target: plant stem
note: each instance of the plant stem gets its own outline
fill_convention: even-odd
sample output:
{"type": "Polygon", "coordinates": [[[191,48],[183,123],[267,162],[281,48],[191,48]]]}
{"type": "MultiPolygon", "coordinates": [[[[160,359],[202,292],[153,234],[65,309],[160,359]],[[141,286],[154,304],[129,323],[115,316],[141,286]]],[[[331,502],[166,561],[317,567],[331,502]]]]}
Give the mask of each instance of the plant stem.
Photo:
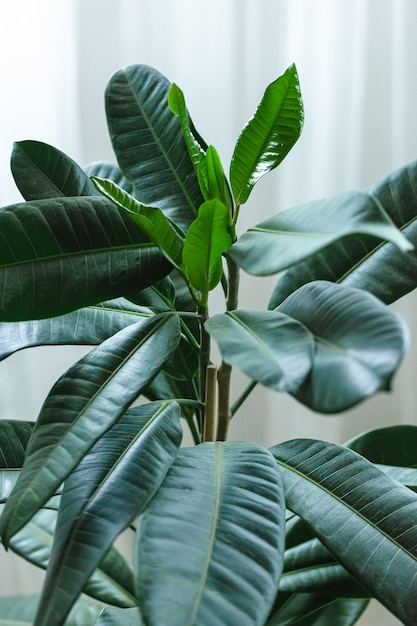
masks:
{"type": "MultiPolygon", "coordinates": [[[[232,366],[222,360],[218,374],[218,423],[216,440],[221,441],[226,441],[228,429],[231,417],[230,404],[230,389],[232,366]]],[[[228,291],[226,305],[227,311],[236,310],[238,303],[239,279],[239,266],[226,254],[226,259],[228,267],[228,291]]]]}
{"type": "Polygon", "coordinates": [[[257,385],[257,381],[252,381],[245,389],[242,393],[236,400],[231,407],[231,417],[233,417],[243,403],[257,385]]]}
{"type": "MultiPolygon", "coordinates": [[[[205,406],[206,398],[206,370],[210,360],[210,337],[204,328],[204,324],[208,317],[208,309],[206,305],[199,308],[200,322],[199,320],[200,328],[200,342],[199,365],[199,391],[200,401],[205,406]]],[[[205,411],[204,408],[200,413],[200,425],[201,433],[204,433],[204,423],[205,419],[204,415],[205,411]]]]}
{"type": "Polygon", "coordinates": [[[215,429],[216,398],[216,387],[217,369],[215,365],[209,364],[206,369],[206,399],[204,427],[203,441],[214,441],[215,429]]]}

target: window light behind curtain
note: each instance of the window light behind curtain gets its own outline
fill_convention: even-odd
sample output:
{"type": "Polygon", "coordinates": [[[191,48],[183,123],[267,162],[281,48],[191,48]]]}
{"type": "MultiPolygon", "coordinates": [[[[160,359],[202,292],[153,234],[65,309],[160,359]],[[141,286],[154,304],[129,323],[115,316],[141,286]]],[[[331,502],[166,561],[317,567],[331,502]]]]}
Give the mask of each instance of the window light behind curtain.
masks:
{"type": "MultiPolygon", "coordinates": [[[[308,200],[371,185],[392,170],[417,157],[417,129],[414,119],[417,108],[416,40],[417,6],[414,0],[224,0],[199,1],[191,0],[15,0],[0,5],[0,75],[2,96],[0,100],[0,199],[3,205],[19,198],[7,172],[12,140],[30,138],[50,142],[82,163],[112,157],[104,119],[103,94],[106,82],[117,69],[131,63],[150,63],[182,87],[196,126],[205,139],[217,147],[226,165],[229,161],[237,135],[259,101],[266,86],[295,61],[298,68],[307,117],[302,137],[280,168],[260,182],[249,205],[241,210],[241,230],[279,210],[308,200]]],[[[283,439],[304,436],[342,442],[357,432],[383,424],[416,421],[416,352],[413,348],[394,382],[394,395],[380,395],[341,417],[320,417],[309,412],[290,398],[257,388],[244,411],[235,418],[231,436],[271,445],[283,439]]],[[[0,417],[34,419],[47,390],[77,354],[62,348],[26,351],[0,364],[0,417]]],[[[0,554],[0,593],[23,592],[39,586],[39,577],[0,554]]],[[[264,307],[274,280],[255,281],[244,279],[241,307],[264,307]]],[[[413,319],[416,296],[411,296],[396,304],[410,326],[414,345],[417,340],[417,325],[413,319]]],[[[385,611],[363,619],[361,623],[389,626],[399,623],[385,611]]]]}

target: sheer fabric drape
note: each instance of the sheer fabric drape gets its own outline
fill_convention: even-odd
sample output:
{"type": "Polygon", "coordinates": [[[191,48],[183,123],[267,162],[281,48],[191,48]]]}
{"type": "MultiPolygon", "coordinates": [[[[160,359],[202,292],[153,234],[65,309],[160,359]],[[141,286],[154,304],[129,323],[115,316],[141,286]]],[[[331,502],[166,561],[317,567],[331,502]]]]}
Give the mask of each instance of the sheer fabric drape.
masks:
{"type": "MultiPolygon", "coordinates": [[[[299,72],[306,114],[303,136],[279,170],[260,182],[249,205],[241,211],[240,230],[280,210],[317,197],[328,196],[354,188],[364,188],[416,157],[417,128],[413,121],[417,103],[416,41],[417,4],[412,0],[223,0],[196,3],[192,0],[146,0],[32,1],[17,0],[0,8],[0,74],[2,97],[0,101],[0,198],[2,205],[18,200],[7,168],[12,140],[31,138],[52,143],[82,163],[113,157],[105,125],[103,90],[112,73],[128,63],[150,63],[182,87],[195,123],[206,140],[216,146],[227,165],[240,130],[256,106],[266,86],[295,61],[299,72]]],[[[307,436],[342,442],[358,432],[378,425],[402,422],[415,423],[417,400],[414,379],[416,352],[413,347],[395,381],[393,395],[380,395],[342,416],[326,418],[312,414],[288,397],[257,388],[232,425],[232,437],[270,445],[284,439],[307,436]]],[[[47,390],[78,352],[52,348],[27,351],[0,364],[0,418],[34,419],[47,390]]],[[[266,305],[274,280],[252,281],[243,276],[241,307],[260,308],[266,305]]],[[[31,574],[22,573],[14,564],[0,567],[0,589],[5,593],[30,589],[34,584],[31,574]]],[[[414,345],[417,330],[412,313],[416,299],[413,294],[395,305],[409,323],[414,345]]],[[[392,625],[398,622],[386,613],[362,622],[392,625]]],[[[237,376],[236,390],[245,384],[243,377],[237,376]]]]}

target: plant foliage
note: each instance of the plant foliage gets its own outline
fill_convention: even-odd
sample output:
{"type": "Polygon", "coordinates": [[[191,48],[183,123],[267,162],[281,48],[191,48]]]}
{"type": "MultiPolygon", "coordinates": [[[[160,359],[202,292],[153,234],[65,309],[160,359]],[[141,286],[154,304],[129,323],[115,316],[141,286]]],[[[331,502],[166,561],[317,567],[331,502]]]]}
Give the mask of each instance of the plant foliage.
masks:
{"type": "Polygon", "coordinates": [[[83,168],[58,149],[37,141],[21,141],[14,146],[10,167],[25,201],[0,209],[0,359],[36,345],[87,344],[92,350],[61,376],[50,391],[38,416],[29,422],[0,421],[0,534],[3,545],[47,572],[41,596],[1,600],[0,623],[32,623],[36,626],[128,626],[197,625],[288,626],[353,625],[375,597],[407,626],[417,624],[417,437],[414,426],[397,425],[360,434],[344,446],[318,440],[282,441],[268,449],[252,443],[227,441],[229,423],[257,383],[290,395],[310,409],[325,414],[341,413],[380,391],[388,391],[410,341],[405,323],[387,305],[417,286],[414,247],[417,242],[417,164],[408,164],[368,191],[355,191],[281,211],[237,237],[238,215],[259,179],[281,164],[301,134],[304,113],[298,76],[294,64],[267,87],[258,107],[237,140],[227,179],[218,151],[200,137],[190,117],[182,90],[151,67],[135,64],[112,76],[104,99],[116,162],[95,162],[83,168]],[[266,311],[238,309],[239,270],[256,276],[281,273],[266,311]],[[239,367],[249,379],[247,388],[236,399],[231,397],[232,368],[239,367]],[[133,567],[114,545],[121,532],[132,536],[133,567]],[[225,311],[211,316],[210,292],[222,285],[225,311]],[[183,428],[189,429],[195,445],[181,446],[183,428]],[[210,348],[215,340],[220,353],[217,363],[210,348]]]}

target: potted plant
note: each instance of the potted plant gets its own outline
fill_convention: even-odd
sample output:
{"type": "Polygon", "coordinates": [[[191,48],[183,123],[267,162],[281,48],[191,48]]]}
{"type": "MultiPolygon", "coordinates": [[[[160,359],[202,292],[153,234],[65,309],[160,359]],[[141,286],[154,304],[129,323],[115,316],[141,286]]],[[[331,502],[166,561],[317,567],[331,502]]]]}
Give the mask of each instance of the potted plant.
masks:
{"type": "Polygon", "coordinates": [[[15,144],[11,161],[12,172],[25,201],[0,210],[1,357],[34,345],[83,344],[96,346],[64,374],[51,389],[35,422],[0,421],[2,512],[0,530],[3,545],[47,570],[42,594],[39,598],[1,599],[0,618],[32,621],[38,626],[67,624],[185,626],[354,624],[374,596],[409,626],[417,622],[417,526],[416,427],[395,425],[360,435],[343,446],[309,438],[271,443],[270,449],[251,443],[227,441],[229,422],[257,384],[290,394],[314,411],[330,415],[344,410],[387,388],[408,346],[408,329],[388,304],[416,287],[415,257],[411,251],[417,238],[416,163],[403,167],[367,192],[352,192],[282,211],[238,236],[239,216],[256,182],[284,159],[302,132],[303,106],[295,65],[267,87],[258,108],[237,141],[227,178],[215,147],[206,145],[192,124],[181,89],[152,68],[138,64],[114,74],[106,90],[106,112],[117,163],[97,162],[84,169],[56,148],[33,140],[15,144]],[[280,274],[266,311],[238,309],[240,269],[254,276],[280,274]],[[133,537],[133,568],[114,546],[115,539],[125,530],[133,537]],[[231,398],[230,383],[234,366],[246,373],[249,385],[238,398],[231,398]],[[224,290],[225,312],[211,316],[209,294],[215,288],[224,290]],[[180,446],[184,427],[190,430],[195,446],[180,446]],[[215,364],[210,347],[216,342],[222,362],[215,364]]]}

